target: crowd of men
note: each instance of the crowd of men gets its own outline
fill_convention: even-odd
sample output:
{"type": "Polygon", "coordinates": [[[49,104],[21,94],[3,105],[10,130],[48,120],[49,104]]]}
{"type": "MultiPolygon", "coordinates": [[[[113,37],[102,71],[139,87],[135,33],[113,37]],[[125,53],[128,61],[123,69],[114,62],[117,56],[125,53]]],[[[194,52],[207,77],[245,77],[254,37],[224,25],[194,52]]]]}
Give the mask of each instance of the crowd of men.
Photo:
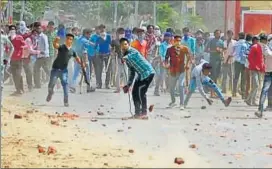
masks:
{"type": "MultiPolygon", "coordinates": [[[[51,100],[55,84],[62,85],[64,92],[64,104],[68,107],[68,92],[75,93],[83,67],[86,71],[87,77],[86,81],[91,82],[95,76],[96,89],[109,89],[114,88],[114,93],[120,93],[122,88],[127,92],[130,86],[135,86],[143,92],[134,94],[134,99],[135,111],[139,111],[138,101],[146,100],[146,90],[154,86],[154,95],[158,96],[169,91],[171,100],[168,107],[176,107],[176,96],[180,98],[180,110],[185,109],[192,94],[197,89],[211,106],[213,98],[219,98],[226,107],[231,103],[231,97],[225,99],[223,95],[231,92],[233,97],[240,95],[248,106],[258,106],[258,111],[254,114],[260,118],[265,110],[272,111],[272,36],[264,34],[253,35],[240,32],[236,40],[231,29],[223,37],[220,30],[215,30],[212,37],[209,32],[204,32],[200,29],[194,33],[186,27],[181,30],[175,30],[169,27],[162,33],[158,26],[136,27],[132,29],[118,28],[107,32],[106,27],[102,24],[94,28],[80,30],[77,26],[69,30],[62,24],[56,26],[51,20],[45,28],[39,21],[27,26],[24,21],[20,21],[18,25],[9,25],[1,29],[1,57],[3,61],[3,67],[4,83],[8,80],[15,85],[14,97],[25,93],[23,81],[22,72],[26,75],[26,82],[29,91],[41,88],[42,84],[48,84],[49,92],[47,101],[51,100]],[[264,103],[268,94],[268,107],[264,109],[264,103]],[[103,71],[106,75],[104,86],[102,80],[103,71]],[[139,83],[134,75],[138,75],[139,83]],[[262,93],[257,95],[260,88],[262,93]],[[145,84],[144,89],[140,86],[145,84]],[[56,81],[59,77],[60,82],[56,81]],[[140,55],[144,60],[140,59],[140,55]]],[[[87,84],[87,92],[94,91],[87,84]]],[[[146,105],[141,105],[145,107],[142,111],[146,110],[146,105]]]]}

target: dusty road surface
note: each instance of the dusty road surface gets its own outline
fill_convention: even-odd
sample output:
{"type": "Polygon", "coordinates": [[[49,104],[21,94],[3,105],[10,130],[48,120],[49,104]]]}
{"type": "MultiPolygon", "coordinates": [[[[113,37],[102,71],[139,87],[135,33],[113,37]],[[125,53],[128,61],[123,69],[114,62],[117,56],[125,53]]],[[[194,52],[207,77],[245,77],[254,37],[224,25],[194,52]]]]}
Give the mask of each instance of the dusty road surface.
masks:
{"type": "MultiPolygon", "coordinates": [[[[49,103],[45,102],[46,92],[45,86],[43,89],[33,91],[32,93],[26,93],[19,98],[20,102],[42,112],[55,114],[56,112],[60,113],[67,112],[79,115],[78,119],[66,124],[82,129],[88,133],[98,133],[97,135],[93,134],[86,136],[86,134],[71,143],[71,147],[75,148],[72,144],[84,144],[89,147],[96,147],[92,151],[99,149],[108,145],[112,147],[111,149],[104,148],[104,150],[114,154],[115,149],[120,148],[118,163],[112,158],[100,157],[96,164],[93,156],[88,157],[89,153],[71,150],[70,155],[83,157],[87,161],[75,163],[76,167],[101,167],[184,167],[222,167],[226,168],[235,167],[247,168],[258,167],[272,168],[272,149],[268,145],[272,144],[272,112],[267,112],[265,118],[257,120],[254,116],[255,107],[248,107],[240,99],[234,99],[230,107],[226,108],[222,105],[220,101],[214,101],[214,106],[208,106],[202,99],[199,94],[195,94],[192,99],[187,110],[181,111],[178,108],[166,109],[170,99],[168,94],[163,94],[159,97],[152,95],[154,89],[150,89],[148,95],[148,105],[154,104],[154,108],[153,112],[149,113],[149,120],[121,120],[121,118],[130,116],[129,109],[128,95],[122,93],[116,94],[110,90],[102,89],[90,94],[84,93],[80,95],[79,93],[69,95],[70,108],[63,107],[63,96],[62,89],[56,90],[51,102],[49,103]],[[183,165],[174,164],[175,157],[182,157],[185,162],[183,165]],[[133,153],[127,153],[128,149],[133,149],[133,153]],[[98,115],[97,112],[101,112],[105,115],[98,115]],[[206,106],[206,109],[201,109],[201,106],[206,106]],[[194,144],[195,148],[189,147],[194,144]],[[88,159],[93,162],[88,163],[88,159]]],[[[5,97],[11,92],[12,87],[5,88],[5,97]]],[[[52,166],[63,167],[60,163],[54,163],[52,158],[52,166]]],[[[6,138],[13,133],[5,133],[6,138]]],[[[47,167],[42,165],[46,163],[39,163],[40,167],[47,167]]],[[[68,128],[61,129],[69,133],[68,128]]],[[[39,122],[31,125],[39,126],[39,122]]],[[[48,139],[53,136],[47,135],[48,139]]],[[[69,141],[64,144],[70,145],[69,141]]],[[[7,109],[9,105],[4,105],[7,109]]],[[[64,160],[59,158],[57,161],[64,160]]],[[[61,135],[58,139],[62,139],[61,135]]],[[[61,143],[58,147],[62,147],[61,143]]]]}

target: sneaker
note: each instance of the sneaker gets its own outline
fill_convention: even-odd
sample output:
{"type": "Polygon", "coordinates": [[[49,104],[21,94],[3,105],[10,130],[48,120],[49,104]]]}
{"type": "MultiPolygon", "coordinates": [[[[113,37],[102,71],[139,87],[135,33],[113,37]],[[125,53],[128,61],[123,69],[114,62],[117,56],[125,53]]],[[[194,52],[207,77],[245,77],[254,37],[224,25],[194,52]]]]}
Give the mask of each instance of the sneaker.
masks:
{"type": "Polygon", "coordinates": [[[114,93],[120,93],[120,88],[119,90],[115,90],[114,93]]]}
{"type": "Polygon", "coordinates": [[[139,115],[147,116],[147,112],[143,112],[139,115]]]}
{"type": "Polygon", "coordinates": [[[232,100],[231,96],[230,98],[229,96],[224,102],[225,106],[228,107],[232,100]]]}
{"type": "Polygon", "coordinates": [[[263,115],[261,111],[257,111],[259,112],[255,112],[255,116],[259,118],[262,118],[263,115]]]}
{"type": "Polygon", "coordinates": [[[176,106],[177,105],[173,102],[172,101],[169,105],[170,108],[172,108],[176,106]]]}
{"type": "Polygon", "coordinates": [[[48,93],[46,100],[48,102],[50,102],[52,98],[53,93],[52,95],[52,93],[48,93]]]}
{"type": "Polygon", "coordinates": [[[110,89],[110,86],[108,85],[107,84],[105,88],[107,89],[110,89]]]}
{"type": "Polygon", "coordinates": [[[159,92],[154,92],[154,96],[160,96],[159,92]]]}
{"type": "Polygon", "coordinates": [[[253,101],[252,106],[260,106],[255,102],[254,103],[253,101]]]}
{"type": "Polygon", "coordinates": [[[95,88],[93,88],[90,86],[88,86],[87,89],[87,93],[94,92],[95,90],[95,88]]]}
{"type": "Polygon", "coordinates": [[[249,106],[251,106],[252,105],[249,100],[245,100],[245,103],[249,106]]]}
{"type": "Polygon", "coordinates": [[[184,105],[180,105],[180,110],[184,110],[184,108],[185,110],[184,105]]]}
{"type": "Polygon", "coordinates": [[[69,97],[65,97],[64,100],[64,105],[65,107],[69,107],[68,98],[69,97]]]}
{"type": "Polygon", "coordinates": [[[21,96],[22,94],[22,92],[20,91],[16,91],[12,93],[11,96],[21,96]]]}
{"type": "Polygon", "coordinates": [[[65,103],[64,104],[65,107],[69,107],[69,103],[67,102],[65,103]]]}

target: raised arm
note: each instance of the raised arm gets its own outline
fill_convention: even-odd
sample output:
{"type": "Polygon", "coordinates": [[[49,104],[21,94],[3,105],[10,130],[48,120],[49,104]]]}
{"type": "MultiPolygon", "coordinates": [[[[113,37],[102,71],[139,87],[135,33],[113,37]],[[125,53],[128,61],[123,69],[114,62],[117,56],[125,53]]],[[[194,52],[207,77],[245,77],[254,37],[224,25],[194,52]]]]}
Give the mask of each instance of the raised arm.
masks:
{"type": "Polygon", "coordinates": [[[53,42],[53,45],[55,49],[58,49],[60,46],[59,41],[60,43],[60,37],[56,37],[53,42]]]}

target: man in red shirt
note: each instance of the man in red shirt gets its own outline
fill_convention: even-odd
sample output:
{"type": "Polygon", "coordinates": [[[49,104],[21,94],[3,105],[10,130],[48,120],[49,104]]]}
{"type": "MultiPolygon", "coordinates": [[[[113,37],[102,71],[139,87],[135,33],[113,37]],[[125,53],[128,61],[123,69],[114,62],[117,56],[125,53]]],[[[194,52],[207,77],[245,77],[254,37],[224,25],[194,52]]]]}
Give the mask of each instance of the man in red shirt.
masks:
{"type": "Polygon", "coordinates": [[[9,25],[9,35],[11,42],[12,43],[14,47],[14,51],[11,57],[10,62],[10,67],[14,82],[16,90],[12,95],[20,95],[24,92],[23,85],[23,81],[22,74],[21,76],[23,66],[22,61],[23,50],[26,45],[26,44],[22,36],[16,34],[16,27],[15,25],[11,25],[10,27],[9,25]]]}
{"type": "Polygon", "coordinates": [[[175,105],[175,88],[178,80],[179,87],[181,89],[179,90],[180,94],[180,110],[184,110],[185,85],[188,86],[188,82],[186,81],[185,83],[185,71],[187,71],[189,66],[190,57],[189,56],[189,48],[185,46],[180,44],[182,38],[180,35],[176,35],[175,37],[174,35],[174,44],[173,46],[168,48],[167,51],[165,59],[165,63],[169,69],[169,85],[171,98],[171,102],[168,107],[174,107],[175,105]],[[186,60],[186,64],[185,66],[185,62],[186,60]]]}
{"type": "Polygon", "coordinates": [[[248,57],[248,61],[249,65],[248,68],[251,72],[252,83],[252,87],[250,92],[246,100],[245,101],[247,105],[250,105],[257,106],[256,100],[255,100],[259,86],[260,76],[261,73],[265,72],[264,58],[263,57],[262,47],[258,42],[258,37],[253,37],[252,40],[252,45],[250,49],[248,57]]]}

